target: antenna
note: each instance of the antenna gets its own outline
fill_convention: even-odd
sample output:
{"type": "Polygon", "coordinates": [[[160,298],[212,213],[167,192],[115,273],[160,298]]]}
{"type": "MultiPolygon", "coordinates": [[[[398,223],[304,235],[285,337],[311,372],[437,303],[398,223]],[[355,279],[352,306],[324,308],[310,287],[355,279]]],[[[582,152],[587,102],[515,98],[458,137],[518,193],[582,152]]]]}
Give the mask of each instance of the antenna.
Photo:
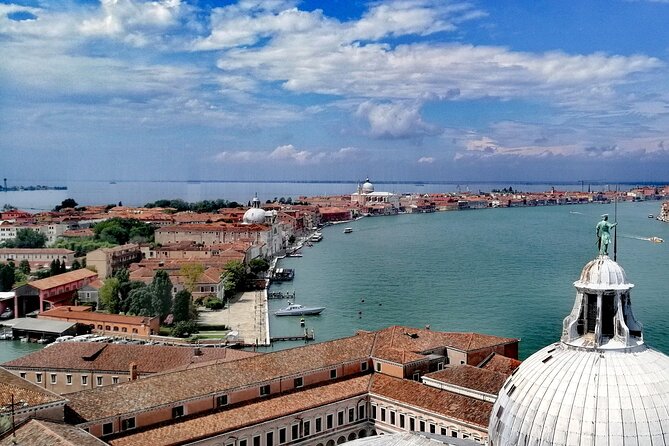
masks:
{"type": "Polygon", "coordinates": [[[614,261],[617,261],[617,207],[618,189],[618,185],[616,185],[616,192],[614,198],[614,223],[616,224],[614,227],[614,261]]]}

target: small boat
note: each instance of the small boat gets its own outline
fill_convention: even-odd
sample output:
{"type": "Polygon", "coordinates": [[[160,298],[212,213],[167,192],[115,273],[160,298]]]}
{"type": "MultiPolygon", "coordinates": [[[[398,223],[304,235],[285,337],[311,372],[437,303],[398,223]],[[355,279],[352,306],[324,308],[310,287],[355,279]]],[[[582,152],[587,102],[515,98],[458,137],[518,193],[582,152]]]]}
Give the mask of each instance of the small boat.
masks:
{"type": "Polygon", "coordinates": [[[299,316],[306,315],[316,315],[321,313],[326,307],[306,307],[299,304],[290,303],[287,307],[279,310],[275,312],[275,316],[290,316],[295,315],[299,316]]]}
{"type": "Polygon", "coordinates": [[[292,253],[286,254],[286,257],[302,257],[303,255],[301,253],[296,252],[292,253]]]}
{"type": "Polygon", "coordinates": [[[655,217],[654,216],[653,214],[649,214],[648,217],[649,218],[651,219],[655,217]]]}
{"type": "Polygon", "coordinates": [[[345,228],[342,232],[346,234],[354,232],[353,231],[353,229],[349,227],[345,228]]]}
{"type": "Polygon", "coordinates": [[[320,242],[323,238],[323,237],[322,233],[318,232],[317,232],[313,234],[310,239],[311,242],[320,242]]]}
{"type": "Polygon", "coordinates": [[[658,237],[650,237],[648,240],[654,243],[662,243],[664,240],[662,238],[658,237]]]}

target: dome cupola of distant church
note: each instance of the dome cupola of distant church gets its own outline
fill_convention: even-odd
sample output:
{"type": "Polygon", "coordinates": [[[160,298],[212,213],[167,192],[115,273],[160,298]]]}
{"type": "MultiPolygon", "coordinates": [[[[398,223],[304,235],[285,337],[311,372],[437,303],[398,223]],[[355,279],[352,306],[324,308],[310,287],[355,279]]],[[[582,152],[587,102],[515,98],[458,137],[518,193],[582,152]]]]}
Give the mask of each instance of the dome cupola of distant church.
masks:
{"type": "Polygon", "coordinates": [[[252,207],[248,209],[245,213],[243,217],[243,224],[261,224],[265,223],[266,217],[266,211],[260,208],[260,201],[256,194],[252,201],[252,207]]]}
{"type": "Polygon", "coordinates": [[[628,280],[622,267],[608,256],[607,247],[601,243],[604,236],[600,236],[600,255],[586,264],[575,284],[576,297],[572,311],[564,320],[561,340],[540,350],[526,359],[504,384],[492,409],[488,430],[490,446],[533,445],[580,445],[613,444],[622,446],[643,444],[669,446],[669,356],[648,347],[644,342],[642,325],[635,319],[632,309],[630,292],[634,286],[628,280]]]}
{"type": "Polygon", "coordinates": [[[362,187],[362,192],[365,193],[370,193],[374,192],[374,186],[370,181],[368,177],[363,184],[362,187]]]}

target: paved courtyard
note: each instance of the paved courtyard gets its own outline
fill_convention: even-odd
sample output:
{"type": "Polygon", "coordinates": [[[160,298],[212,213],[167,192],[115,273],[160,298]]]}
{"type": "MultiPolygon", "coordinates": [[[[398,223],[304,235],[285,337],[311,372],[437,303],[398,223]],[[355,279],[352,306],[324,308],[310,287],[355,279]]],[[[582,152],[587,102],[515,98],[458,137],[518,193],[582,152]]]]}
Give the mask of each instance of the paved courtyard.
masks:
{"type": "Polygon", "coordinates": [[[225,325],[231,328],[232,331],[238,332],[238,340],[246,344],[268,345],[269,341],[268,312],[265,290],[259,290],[257,291],[249,291],[237,294],[225,309],[216,311],[205,310],[200,312],[199,324],[203,326],[212,325],[225,325]]]}

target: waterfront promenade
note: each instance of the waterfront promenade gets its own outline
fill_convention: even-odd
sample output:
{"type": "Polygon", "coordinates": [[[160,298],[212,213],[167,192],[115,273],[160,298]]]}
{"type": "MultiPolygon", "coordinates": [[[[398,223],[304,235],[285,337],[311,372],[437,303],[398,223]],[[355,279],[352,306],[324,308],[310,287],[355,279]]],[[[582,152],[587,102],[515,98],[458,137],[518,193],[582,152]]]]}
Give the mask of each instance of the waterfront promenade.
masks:
{"type": "Polygon", "coordinates": [[[238,341],[248,345],[266,346],[270,344],[269,329],[269,320],[267,300],[267,290],[255,290],[237,294],[224,310],[212,312],[208,311],[200,313],[200,324],[205,325],[227,325],[232,332],[238,332],[237,336],[228,338],[231,342],[238,341]]]}

